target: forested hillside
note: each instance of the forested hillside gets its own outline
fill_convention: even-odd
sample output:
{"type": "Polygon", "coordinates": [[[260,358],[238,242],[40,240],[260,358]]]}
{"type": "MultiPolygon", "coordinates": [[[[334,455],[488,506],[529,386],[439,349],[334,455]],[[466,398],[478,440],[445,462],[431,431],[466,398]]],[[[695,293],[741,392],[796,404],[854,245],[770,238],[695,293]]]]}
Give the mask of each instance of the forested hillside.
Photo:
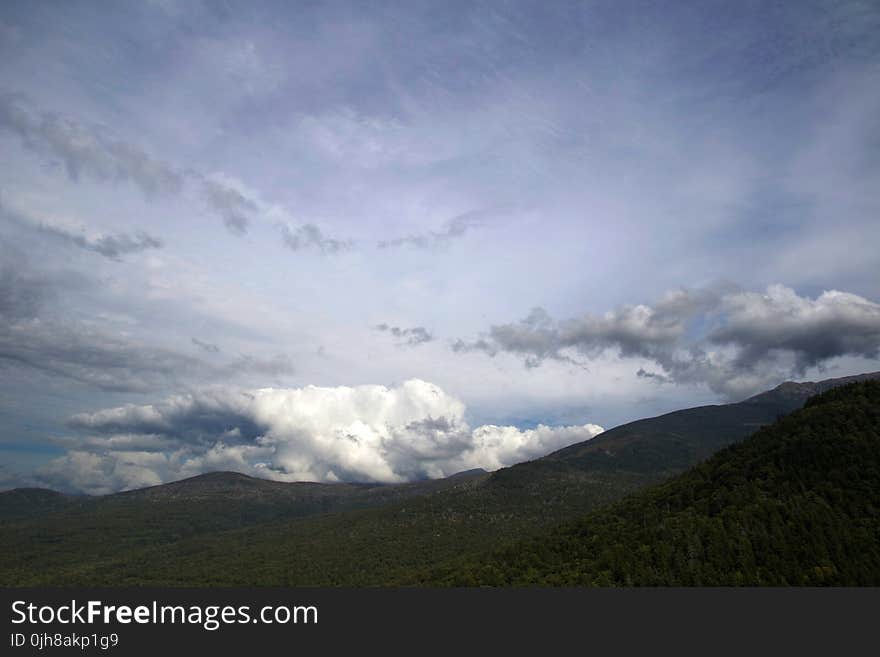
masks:
{"type": "MultiPolygon", "coordinates": [[[[671,577],[670,564],[712,562],[716,551],[733,550],[733,561],[765,558],[760,537],[747,540],[756,557],[742,556],[746,540],[718,532],[733,525],[737,503],[760,514],[783,513],[764,498],[772,495],[758,485],[765,480],[739,474],[750,486],[711,488],[726,480],[702,465],[679,481],[696,481],[687,493],[670,493],[655,505],[649,501],[683,484],[668,484],[625,503],[621,510],[636,504],[639,533],[627,524],[632,514],[602,511],[588,536],[608,547],[599,552],[608,560],[569,572],[566,550],[584,547],[574,560],[594,560],[597,553],[569,536],[571,526],[546,537],[550,530],[668,479],[802,405],[808,394],[841,383],[835,380],[813,384],[788,384],[741,403],[688,409],[623,425],[591,439],[542,458],[491,473],[471,472],[441,480],[400,485],[284,483],[260,480],[233,473],[212,473],[179,482],[102,497],[66,496],[40,489],[19,489],[0,494],[0,540],[6,551],[0,566],[0,582],[6,585],[384,585],[393,583],[668,582],[722,581],[696,571],[671,577]],[[631,549],[660,561],[645,564],[645,573],[626,570],[631,549]],[[712,511],[711,522],[700,520],[699,509],[681,505],[708,494],[712,511]],[[484,568],[482,556],[532,536],[540,547],[518,547],[496,554],[484,568]],[[666,534],[679,531],[698,537],[681,547],[666,534]],[[707,522],[708,537],[685,527],[692,519],[701,530],[707,522]]],[[[821,516],[816,497],[793,501],[795,512],[821,516]]],[[[826,418],[829,436],[845,429],[838,416],[826,418]]],[[[757,571],[743,570],[742,581],[756,581],[757,571]]],[[[869,473],[858,470],[848,482],[855,484],[869,473]]],[[[795,514],[789,521],[800,528],[806,520],[795,514]]],[[[774,562],[761,567],[770,572],[781,573],[774,562]]],[[[751,528],[763,515],[746,519],[751,528]]],[[[781,524],[773,522],[767,531],[776,532],[781,524]]],[[[819,574],[829,564],[819,559],[819,574]]],[[[803,530],[813,540],[812,529],[803,530]]]]}
{"type": "Polygon", "coordinates": [[[534,539],[498,551],[485,559],[464,559],[420,577],[421,583],[472,585],[880,585],[880,382],[869,381],[838,388],[814,397],[801,409],[666,483],[534,539]]]}

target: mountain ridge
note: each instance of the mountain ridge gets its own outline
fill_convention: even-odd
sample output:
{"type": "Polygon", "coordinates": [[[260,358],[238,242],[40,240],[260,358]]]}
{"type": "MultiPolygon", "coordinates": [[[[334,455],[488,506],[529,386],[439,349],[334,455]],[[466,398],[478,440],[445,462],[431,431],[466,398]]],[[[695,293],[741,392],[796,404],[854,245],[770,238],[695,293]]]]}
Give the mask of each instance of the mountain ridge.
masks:
{"type": "Polygon", "coordinates": [[[451,560],[463,554],[476,554],[546,531],[554,526],[588,514],[682,472],[803,405],[805,388],[788,388],[755,401],[686,409],[620,426],[542,458],[487,473],[461,473],[445,479],[395,485],[323,484],[271,482],[235,473],[211,473],[179,482],[100,497],[65,498],[65,504],[9,510],[4,495],[0,496],[0,543],[8,546],[6,562],[0,562],[0,583],[11,585],[323,585],[381,585],[398,580],[412,570],[451,560]],[[260,494],[228,494],[231,489],[256,487],[260,494]],[[197,495],[179,493],[194,487],[203,491],[197,495]]]}
{"type": "MultiPolygon", "coordinates": [[[[786,381],[769,390],[757,394],[738,402],[708,405],[679,409],[653,417],[643,418],[614,427],[590,439],[564,447],[538,458],[494,471],[499,472],[526,464],[550,460],[564,460],[585,451],[597,451],[611,439],[621,440],[620,434],[646,423],[678,418],[683,414],[692,414],[697,412],[712,413],[714,409],[740,408],[744,405],[773,405],[772,413],[788,413],[800,407],[809,397],[835,387],[858,381],[880,379],[880,370],[851,376],[804,382],[786,381]]],[[[493,473],[477,468],[453,474],[441,479],[425,480],[400,484],[369,482],[311,482],[305,481],[285,482],[257,477],[234,471],[212,471],[173,481],[146,487],[91,497],[107,497],[115,495],[154,494],[164,487],[180,488],[184,484],[209,484],[228,483],[231,489],[261,481],[270,486],[285,486],[334,487],[341,491],[347,487],[362,490],[423,484],[430,481],[441,482],[464,476],[478,476],[493,473]]],[[[775,420],[766,413],[749,414],[742,424],[747,432],[749,426],[754,430],[775,420]]],[[[19,487],[0,492],[0,497],[17,491],[32,490],[47,491],[68,497],[73,495],[42,487],[19,487]]],[[[703,455],[703,459],[714,451],[714,442],[703,455]]]]}
{"type": "Polygon", "coordinates": [[[467,586],[488,585],[553,586],[810,585],[876,586],[880,581],[880,381],[864,379],[839,387],[828,387],[798,410],[674,478],[551,531],[486,555],[456,560],[415,578],[420,584],[467,586]]]}

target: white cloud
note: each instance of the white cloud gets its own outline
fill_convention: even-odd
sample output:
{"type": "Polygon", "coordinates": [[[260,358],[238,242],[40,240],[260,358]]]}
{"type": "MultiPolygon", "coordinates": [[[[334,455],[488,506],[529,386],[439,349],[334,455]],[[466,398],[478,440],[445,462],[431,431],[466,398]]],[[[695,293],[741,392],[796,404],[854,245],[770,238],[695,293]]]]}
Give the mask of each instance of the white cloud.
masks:
{"type": "Polygon", "coordinates": [[[209,471],[229,469],[285,481],[365,481],[400,482],[429,477],[442,477],[470,468],[498,469],[593,437],[603,430],[594,424],[522,430],[512,426],[485,425],[472,429],[465,420],[465,405],[435,385],[414,378],[394,387],[374,385],[280,389],[268,388],[247,392],[220,390],[176,396],[154,405],[113,408],[73,417],[70,426],[90,433],[77,447],[42,470],[43,479],[54,485],[94,492],[148,485],[209,471]],[[161,452],[172,442],[180,446],[176,450],[161,452]]]}

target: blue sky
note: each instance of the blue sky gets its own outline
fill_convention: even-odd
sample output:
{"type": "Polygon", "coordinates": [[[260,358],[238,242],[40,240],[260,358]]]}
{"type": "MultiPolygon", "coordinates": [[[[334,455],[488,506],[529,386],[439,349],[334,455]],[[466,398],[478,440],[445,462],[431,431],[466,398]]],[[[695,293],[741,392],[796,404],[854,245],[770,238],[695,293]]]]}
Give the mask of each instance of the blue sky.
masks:
{"type": "Polygon", "coordinates": [[[102,493],[222,466],[276,478],[397,480],[447,474],[455,467],[497,467],[591,435],[594,429],[684,406],[740,399],[787,379],[823,378],[880,369],[880,220],[880,11],[874,3],[487,2],[67,3],[6,1],[0,9],[0,438],[0,484],[34,483],[102,493]],[[383,406],[386,415],[356,410],[365,398],[383,406]],[[345,435],[363,451],[349,454],[345,435]],[[145,415],[165,418],[145,428],[145,415]]]}

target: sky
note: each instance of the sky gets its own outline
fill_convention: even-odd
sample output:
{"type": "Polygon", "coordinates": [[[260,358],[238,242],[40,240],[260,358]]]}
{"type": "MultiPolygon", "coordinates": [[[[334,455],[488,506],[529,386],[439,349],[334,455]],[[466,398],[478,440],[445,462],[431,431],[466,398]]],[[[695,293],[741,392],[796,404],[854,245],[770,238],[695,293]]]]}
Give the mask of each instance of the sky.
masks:
{"type": "Polygon", "coordinates": [[[96,494],[152,485],[216,469],[280,480],[397,482],[510,465],[589,438],[610,426],[680,408],[740,400],[788,380],[814,380],[880,369],[880,8],[875,2],[208,2],[66,3],[5,0],[0,15],[0,488],[29,485],[96,494]]]}

